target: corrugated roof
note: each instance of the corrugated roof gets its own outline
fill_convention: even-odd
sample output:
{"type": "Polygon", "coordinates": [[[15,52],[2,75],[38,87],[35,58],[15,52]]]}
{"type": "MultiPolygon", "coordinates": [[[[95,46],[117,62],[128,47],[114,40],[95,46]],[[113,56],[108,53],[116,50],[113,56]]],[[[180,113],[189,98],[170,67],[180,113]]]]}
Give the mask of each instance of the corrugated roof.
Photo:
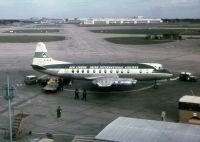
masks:
{"type": "Polygon", "coordinates": [[[176,123],[159,121],[149,120],[130,118],[123,117],[119,117],[103,129],[94,139],[107,141],[124,142],[190,142],[188,141],[195,142],[200,142],[200,126],[198,125],[185,124],[181,123],[176,123]]]}
{"type": "Polygon", "coordinates": [[[192,103],[200,104],[200,97],[198,96],[192,96],[186,95],[182,97],[179,99],[179,102],[183,102],[192,103]]]}

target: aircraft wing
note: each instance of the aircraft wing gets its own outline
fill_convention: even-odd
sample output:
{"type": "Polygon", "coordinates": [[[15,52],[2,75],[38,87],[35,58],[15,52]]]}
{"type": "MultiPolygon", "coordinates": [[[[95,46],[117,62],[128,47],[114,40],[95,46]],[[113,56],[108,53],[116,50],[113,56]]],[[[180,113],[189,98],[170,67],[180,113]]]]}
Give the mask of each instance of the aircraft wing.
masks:
{"type": "Polygon", "coordinates": [[[109,87],[113,85],[132,85],[137,83],[137,80],[136,80],[132,78],[119,78],[118,76],[114,76],[110,77],[106,76],[104,77],[100,77],[93,79],[92,83],[100,87],[109,87]]]}

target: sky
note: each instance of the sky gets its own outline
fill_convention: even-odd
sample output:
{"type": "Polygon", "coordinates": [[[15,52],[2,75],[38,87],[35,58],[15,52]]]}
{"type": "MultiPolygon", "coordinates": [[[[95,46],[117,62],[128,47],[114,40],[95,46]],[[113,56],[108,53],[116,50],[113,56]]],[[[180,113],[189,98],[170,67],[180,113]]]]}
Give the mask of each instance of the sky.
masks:
{"type": "Polygon", "coordinates": [[[43,17],[56,18],[74,18],[79,17],[77,18],[98,17],[124,17],[143,16],[147,18],[200,18],[200,0],[1,0],[0,5],[0,19],[24,19],[34,17],[39,17],[39,18],[43,17]]]}

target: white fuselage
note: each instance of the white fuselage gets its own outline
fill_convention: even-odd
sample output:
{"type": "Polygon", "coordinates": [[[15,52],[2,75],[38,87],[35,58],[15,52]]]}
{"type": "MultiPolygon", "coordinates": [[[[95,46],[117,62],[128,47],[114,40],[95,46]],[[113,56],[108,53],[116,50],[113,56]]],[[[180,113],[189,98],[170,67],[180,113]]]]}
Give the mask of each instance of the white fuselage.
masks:
{"type": "Polygon", "coordinates": [[[40,71],[48,74],[67,78],[76,79],[92,79],[98,76],[99,77],[104,76],[117,76],[121,78],[133,78],[137,80],[157,80],[166,79],[172,77],[172,74],[166,70],[162,68],[163,67],[157,69],[153,66],[147,63],[141,63],[139,64],[105,64],[107,65],[101,64],[62,64],[59,68],[59,65],[55,66],[54,65],[44,66],[47,69],[43,70],[38,70],[40,71]],[[142,68],[140,67],[143,66],[142,68]]]}
{"type": "Polygon", "coordinates": [[[108,87],[112,85],[129,84],[136,84],[137,80],[156,80],[167,79],[173,76],[172,75],[169,71],[168,71],[164,69],[163,68],[161,64],[155,63],[103,63],[97,64],[93,63],[81,64],[75,64],[70,62],[66,62],[55,60],[48,56],[46,47],[44,43],[37,43],[35,53],[32,64],[33,69],[47,74],[66,78],[71,79],[83,79],[92,80],[93,83],[101,87],[108,87]]]}

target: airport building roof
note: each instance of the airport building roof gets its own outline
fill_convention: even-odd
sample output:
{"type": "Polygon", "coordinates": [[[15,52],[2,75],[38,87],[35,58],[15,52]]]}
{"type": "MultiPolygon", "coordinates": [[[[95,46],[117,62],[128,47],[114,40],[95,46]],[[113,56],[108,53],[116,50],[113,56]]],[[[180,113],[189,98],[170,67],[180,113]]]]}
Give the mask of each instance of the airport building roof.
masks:
{"type": "Polygon", "coordinates": [[[182,142],[187,142],[189,141],[194,142],[198,142],[200,141],[200,137],[199,133],[200,131],[200,127],[199,125],[195,125],[179,123],[166,122],[160,121],[148,120],[131,118],[123,117],[119,117],[103,129],[95,138],[95,139],[104,141],[131,142],[177,142],[181,141],[182,142]]]}

